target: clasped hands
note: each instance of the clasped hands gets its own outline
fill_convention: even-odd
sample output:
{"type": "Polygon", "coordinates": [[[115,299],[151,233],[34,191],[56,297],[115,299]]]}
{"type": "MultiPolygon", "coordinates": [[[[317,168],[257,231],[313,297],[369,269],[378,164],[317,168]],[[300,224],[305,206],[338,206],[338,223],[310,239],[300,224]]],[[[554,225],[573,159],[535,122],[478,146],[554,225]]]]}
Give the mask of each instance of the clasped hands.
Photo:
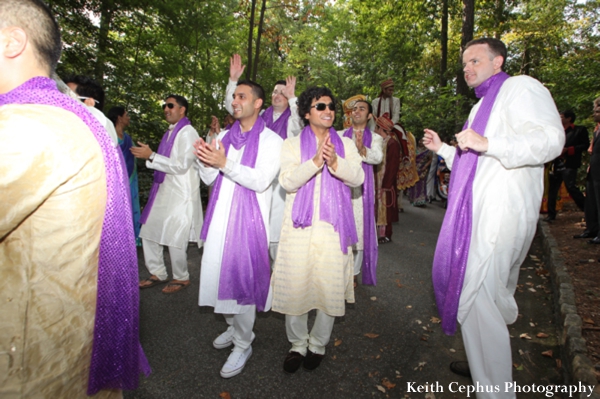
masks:
{"type": "Polygon", "coordinates": [[[337,169],[337,160],[338,162],[337,154],[335,150],[335,147],[331,141],[329,134],[327,134],[318,144],[317,152],[313,158],[313,163],[320,169],[325,163],[335,172],[337,169]]]}
{"type": "Polygon", "coordinates": [[[194,149],[194,154],[205,166],[209,166],[214,167],[220,169],[224,168],[226,165],[227,158],[226,158],[224,146],[220,140],[213,140],[213,142],[209,144],[205,142],[201,137],[195,141],[193,145],[194,149]]]}

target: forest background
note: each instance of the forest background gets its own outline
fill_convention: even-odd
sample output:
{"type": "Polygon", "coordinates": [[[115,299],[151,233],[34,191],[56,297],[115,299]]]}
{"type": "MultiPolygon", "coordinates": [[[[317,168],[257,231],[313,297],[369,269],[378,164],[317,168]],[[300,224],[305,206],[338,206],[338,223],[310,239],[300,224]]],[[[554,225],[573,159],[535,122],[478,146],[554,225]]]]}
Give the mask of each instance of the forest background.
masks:
{"type": "Polygon", "coordinates": [[[379,95],[379,83],[390,76],[395,82],[395,96],[401,99],[401,123],[419,138],[425,127],[437,130],[446,141],[461,128],[476,97],[463,80],[460,51],[470,39],[486,36],[499,38],[506,43],[509,53],[505,69],[511,75],[529,75],[541,81],[551,92],[559,110],[573,109],[578,116],[577,124],[584,124],[593,132],[592,101],[600,95],[600,0],[277,0],[47,0],[62,29],[64,49],[58,69],[59,75],[82,74],[94,77],[106,90],[105,112],[113,105],[125,105],[132,117],[128,132],[134,139],[149,143],[155,149],[167,126],[161,108],[165,95],[172,93],[186,95],[190,104],[188,115],[201,136],[207,131],[211,115],[225,117],[224,97],[229,75],[229,56],[240,53],[246,66],[246,77],[257,81],[266,89],[268,106],[271,90],[277,80],[293,74],[298,78],[296,95],[312,84],[328,86],[338,98],[336,126],[342,128],[341,102],[355,94],[364,94],[371,100],[379,95]]]}

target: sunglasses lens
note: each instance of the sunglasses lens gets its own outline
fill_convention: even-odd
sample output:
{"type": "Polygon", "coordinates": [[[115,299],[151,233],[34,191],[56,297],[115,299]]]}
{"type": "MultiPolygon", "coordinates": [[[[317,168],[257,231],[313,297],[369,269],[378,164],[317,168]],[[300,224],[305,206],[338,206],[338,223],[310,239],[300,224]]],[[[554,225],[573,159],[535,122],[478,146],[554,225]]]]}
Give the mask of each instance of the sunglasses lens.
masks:
{"type": "Polygon", "coordinates": [[[324,111],[326,108],[326,104],[324,103],[317,103],[315,109],[316,107],[316,110],[320,111],[324,111]]]}
{"type": "Polygon", "coordinates": [[[174,104],[172,103],[166,103],[162,105],[162,109],[164,110],[167,106],[169,109],[173,109],[174,108],[174,104]]]}
{"type": "Polygon", "coordinates": [[[332,102],[333,103],[329,103],[328,106],[331,111],[335,111],[335,104],[332,102]]]}

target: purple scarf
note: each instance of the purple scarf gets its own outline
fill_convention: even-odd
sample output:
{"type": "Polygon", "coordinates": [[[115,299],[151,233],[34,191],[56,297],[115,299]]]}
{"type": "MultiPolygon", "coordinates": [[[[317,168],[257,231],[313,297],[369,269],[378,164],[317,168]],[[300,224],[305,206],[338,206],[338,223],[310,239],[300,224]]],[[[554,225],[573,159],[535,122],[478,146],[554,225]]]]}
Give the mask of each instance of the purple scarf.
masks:
{"type": "Polygon", "coordinates": [[[273,121],[273,115],[274,111],[271,105],[261,116],[265,123],[266,127],[270,129],[279,135],[283,140],[287,139],[287,132],[288,120],[291,114],[291,111],[289,107],[284,111],[276,121],[273,121]]]}
{"type": "MultiPolygon", "coordinates": [[[[184,127],[191,124],[190,120],[186,117],[183,117],[175,126],[172,133],[169,136],[169,130],[166,131],[162,138],[158,148],[157,153],[166,157],[170,156],[174,142],[180,130],[184,127]]],[[[157,194],[160,186],[165,179],[166,173],[156,170],[155,169],[153,182],[146,205],[140,218],[140,224],[145,224],[149,215],[157,194]]]]}
{"type": "Polygon", "coordinates": [[[73,113],[79,117],[90,129],[102,150],[106,176],[107,192],[107,200],[101,235],[99,253],[97,299],[93,345],[87,395],[93,395],[103,389],[119,389],[132,390],[137,388],[139,381],[139,372],[150,374],[150,368],[139,341],[139,297],[137,260],[133,228],[128,180],[123,165],[123,160],[104,128],[89,112],[83,104],[59,92],[55,82],[45,77],[35,77],[10,92],[0,95],[0,105],[11,104],[37,104],[54,106],[73,113]]]}
{"type": "MultiPolygon", "coordinates": [[[[362,197],[363,207],[363,239],[364,247],[362,283],[365,285],[371,285],[375,286],[377,281],[376,276],[376,269],[378,260],[377,239],[375,234],[375,221],[373,212],[370,212],[374,209],[374,180],[373,165],[363,162],[362,163],[365,179],[362,188],[363,193],[362,197]]],[[[370,149],[372,142],[372,132],[366,127],[363,132],[363,145],[370,149]]],[[[344,136],[353,140],[353,127],[345,131],[344,136]]]]}
{"type": "MultiPolygon", "coordinates": [[[[255,191],[236,184],[234,190],[226,233],[221,266],[218,300],[236,300],[239,305],[256,305],[258,311],[264,311],[268,294],[270,282],[270,269],[267,234],[255,191]]],[[[246,133],[241,132],[240,122],[237,120],[222,140],[226,155],[231,144],[237,150],[245,147],[240,164],[251,168],[255,167],[258,152],[260,135],[265,127],[264,121],[259,117],[250,131],[246,133]]],[[[200,238],[205,241],[219,196],[224,174],[220,171],[211,194],[200,238]]]]}
{"type": "MultiPolygon", "coordinates": [[[[458,148],[453,164],[448,199],[448,206],[437,243],[433,265],[432,276],[438,310],[442,320],[442,328],[445,334],[453,335],[456,330],[458,308],[464,280],[470,246],[472,227],[473,182],[476,172],[478,159],[480,154],[474,151],[463,151],[458,148]]],[[[507,73],[501,72],[492,76],[475,89],[476,97],[482,98],[480,107],[471,125],[472,129],[483,137],[494,103],[502,85],[509,77],[507,73]]],[[[463,129],[468,128],[468,119],[463,129]]]]}
{"type": "MultiPolygon", "coordinates": [[[[320,220],[331,224],[340,237],[340,246],[343,253],[347,254],[349,246],[353,245],[358,241],[351,200],[351,192],[349,187],[329,172],[327,165],[323,165],[321,180],[320,205],[320,220]]],[[[315,175],[297,191],[292,210],[292,217],[294,228],[303,228],[312,226],[314,190],[316,177],[315,175]]],[[[300,134],[301,156],[301,162],[303,163],[311,159],[316,154],[317,146],[315,134],[308,124],[300,134]]],[[[334,129],[330,127],[330,137],[338,156],[345,158],[345,152],[342,140],[334,129]]]]}

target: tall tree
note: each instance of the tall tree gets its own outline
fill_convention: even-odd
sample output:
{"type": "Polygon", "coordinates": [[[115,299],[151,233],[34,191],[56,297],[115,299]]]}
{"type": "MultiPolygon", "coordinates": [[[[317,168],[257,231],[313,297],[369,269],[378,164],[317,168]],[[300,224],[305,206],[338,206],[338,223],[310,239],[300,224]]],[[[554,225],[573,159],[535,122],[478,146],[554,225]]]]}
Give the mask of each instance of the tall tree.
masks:
{"type": "Polygon", "coordinates": [[[255,16],[256,0],[251,0],[251,13],[249,22],[248,41],[248,47],[247,51],[248,57],[246,72],[246,79],[250,79],[252,75],[252,54],[253,40],[254,24],[255,16]]]}
{"type": "MultiPolygon", "coordinates": [[[[474,30],[475,4],[475,0],[463,0],[462,23],[460,52],[459,55],[459,65],[462,65],[462,56],[466,45],[469,41],[473,40],[474,30]]],[[[457,93],[465,98],[469,97],[469,89],[464,78],[462,67],[457,70],[457,93]]],[[[463,104],[465,111],[470,106],[465,101],[463,104]]]]}

